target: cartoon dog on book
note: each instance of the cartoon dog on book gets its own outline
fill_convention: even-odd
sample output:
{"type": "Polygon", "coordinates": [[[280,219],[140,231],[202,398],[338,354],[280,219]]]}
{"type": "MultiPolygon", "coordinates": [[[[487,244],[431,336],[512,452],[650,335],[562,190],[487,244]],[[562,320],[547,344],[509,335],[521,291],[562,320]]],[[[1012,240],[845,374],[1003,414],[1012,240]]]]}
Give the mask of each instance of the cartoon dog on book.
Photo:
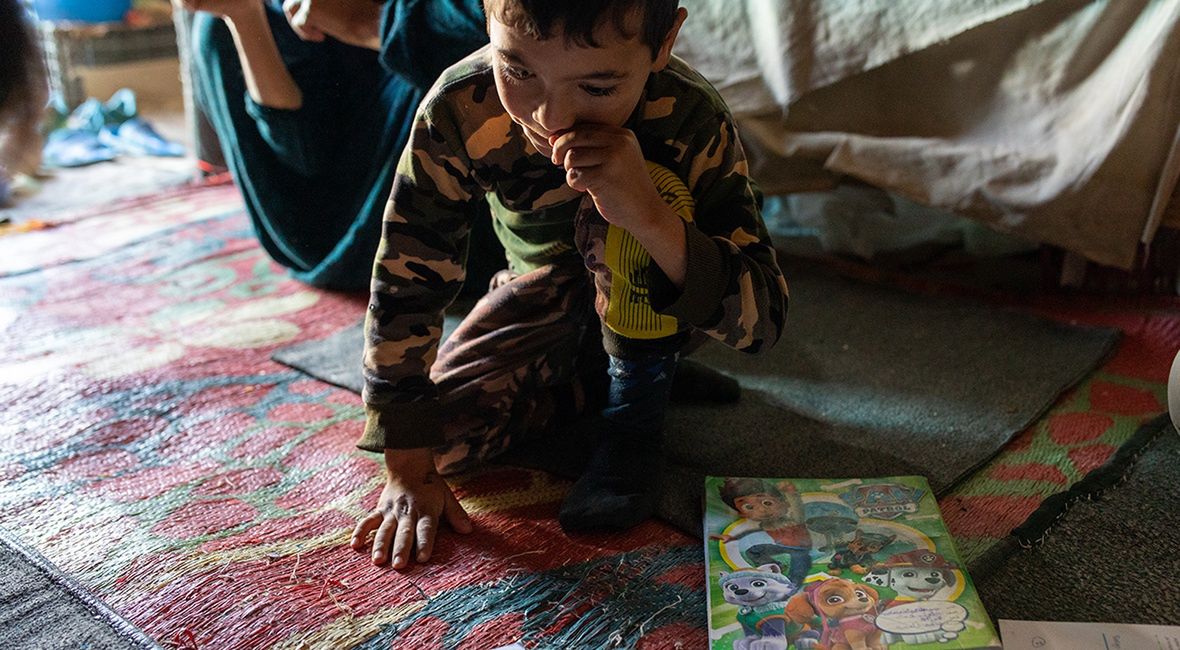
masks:
{"type": "Polygon", "coordinates": [[[874,588],[843,578],[831,578],[809,584],[787,602],[786,612],[789,618],[799,624],[813,624],[817,616],[822,633],[818,645],[825,650],[887,650],[888,646],[884,639],[884,634],[875,624],[880,596],[874,588]]]}
{"type": "MultiPolygon", "coordinates": [[[[873,566],[863,580],[867,583],[896,591],[897,597],[882,605],[883,610],[905,603],[947,599],[947,594],[956,584],[955,572],[958,567],[936,552],[926,549],[918,549],[890,556],[886,561],[873,566]]],[[[911,644],[937,642],[943,639],[936,633],[922,634],[886,634],[886,641],[898,641],[911,644]]]]}
{"type": "Polygon", "coordinates": [[[866,583],[889,588],[897,592],[899,598],[889,602],[886,607],[908,600],[923,601],[931,600],[944,589],[955,586],[955,571],[959,568],[936,552],[925,549],[917,549],[907,552],[893,555],[883,562],[872,567],[863,579],[866,583]]]}
{"type": "Polygon", "coordinates": [[[854,573],[862,575],[868,572],[870,567],[876,563],[875,554],[894,542],[896,535],[885,535],[877,533],[866,533],[859,527],[855,532],[854,538],[839,546],[828,564],[828,572],[832,575],[839,576],[845,569],[849,569],[854,573]]]}
{"type": "Polygon", "coordinates": [[[785,608],[787,600],[797,592],[797,587],[787,576],[783,575],[778,564],[770,563],[754,568],[745,568],[730,572],[720,572],[719,581],[725,601],[739,607],[737,619],[742,627],[744,638],[734,641],[733,650],[786,650],[792,642],[798,650],[810,650],[818,644],[819,635],[805,626],[792,621],[787,615],[785,608]]]}

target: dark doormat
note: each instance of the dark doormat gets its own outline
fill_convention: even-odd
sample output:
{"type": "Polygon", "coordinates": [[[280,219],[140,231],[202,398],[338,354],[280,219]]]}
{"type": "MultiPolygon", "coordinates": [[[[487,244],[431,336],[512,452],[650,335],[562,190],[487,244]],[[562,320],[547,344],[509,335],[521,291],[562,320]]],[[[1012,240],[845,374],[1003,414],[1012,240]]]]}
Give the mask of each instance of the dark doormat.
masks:
{"type": "Polygon", "coordinates": [[[1080,621],[1180,625],[1180,590],[1176,585],[1180,562],[1180,439],[1166,414],[1144,425],[1109,461],[1066,491],[1048,498],[1005,543],[992,548],[970,570],[989,614],[996,618],[1028,620],[1080,621]]]}
{"type": "Polygon", "coordinates": [[[8,532],[0,530],[0,647],[7,649],[49,650],[59,648],[85,648],[96,650],[160,649],[151,639],[55,567],[41,555],[21,543],[8,532]]]}
{"type": "MultiPolygon", "coordinates": [[[[791,285],[790,312],[781,342],[764,356],[749,356],[715,345],[704,346],[693,357],[735,376],[744,386],[742,401],[731,406],[677,404],[668,415],[669,469],[661,516],[690,533],[700,530],[700,494],[704,474],[821,477],[920,474],[941,494],[993,456],[1013,436],[1045,412],[1062,392],[1080,380],[1108,355],[1119,337],[1117,330],[1067,325],[967,300],[916,294],[845,278],[809,262],[787,261],[782,265],[791,285]]],[[[359,392],[362,339],[359,325],[320,341],[307,342],[276,351],[274,359],[328,382],[359,392]]],[[[576,474],[585,455],[585,436],[566,435],[515,451],[504,460],[569,476],[576,474]]]]}

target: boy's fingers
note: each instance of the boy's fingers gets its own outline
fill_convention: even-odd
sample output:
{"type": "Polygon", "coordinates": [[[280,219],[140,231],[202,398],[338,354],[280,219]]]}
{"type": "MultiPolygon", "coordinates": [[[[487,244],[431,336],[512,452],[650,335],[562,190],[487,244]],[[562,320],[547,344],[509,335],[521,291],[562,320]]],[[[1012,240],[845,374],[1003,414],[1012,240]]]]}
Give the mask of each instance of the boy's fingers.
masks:
{"type": "Polygon", "coordinates": [[[591,166],[589,167],[576,167],[568,169],[566,175],[566,182],[568,186],[575,190],[585,192],[591,191],[594,186],[597,175],[596,173],[602,166],[591,166]]]}
{"type": "Polygon", "coordinates": [[[351,539],[351,544],[352,548],[359,550],[364,547],[369,534],[381,524],[383,518],[380,512],[374,512],[357,523],[354,529],[351,539]]]}
{"type": "Polygon", "coordinates": [[[374,564],[381,564],[389,557],[388,551],[396,524],[396,520],[391,517],[384,517],[374,537],[372,559],[374,564]]]}
{"type": "Polygon", "coordinates": [[[446,501],[444,504],[444,514],[449,525],[458,532],[465,534],[472,532],[473,526],[469,516],[456,497],[452,493],[448,493],[446,501]]]}
{"type": "Polygon", "coordinates": [[[418,562],[424,562],[428,561],[431,555],[434,541],[437,531],[437,518],[429,516],[422,516],[417,523],[417,543],[418,553],[416,558],[418,562]]]}
{"type": "Polygon", "coordinates": [[[566,173],[566,184],[575,191],[584,192],[588,191],[588,185],[585,181],[584,175],[577,169],[569,169],[566,173]]]}
{"type": "Polygon", "coordinates": [[[560,159],[566,169],[579,168],[584,168],[597,166],[603,163],[606,157],[604,149],[580,147],[568,149],[560,159]]]}
{"type": "Polygon", "coordinates": [[[570,150],[577,148],[595,149],[607,146],[609,143],[596,136],[597,132],[579,129],[568,131],[551,139],[552,159],[555,164],[561,164],[570,150]]]}
{"type": "Polygon", "coordinates": [[[410,514],[403,514],[396,519],[396,531],[393,537],[392,568],[403,568],[408,565],[409,555],[413,545],[415,528],[414,519],[410,514]]]}

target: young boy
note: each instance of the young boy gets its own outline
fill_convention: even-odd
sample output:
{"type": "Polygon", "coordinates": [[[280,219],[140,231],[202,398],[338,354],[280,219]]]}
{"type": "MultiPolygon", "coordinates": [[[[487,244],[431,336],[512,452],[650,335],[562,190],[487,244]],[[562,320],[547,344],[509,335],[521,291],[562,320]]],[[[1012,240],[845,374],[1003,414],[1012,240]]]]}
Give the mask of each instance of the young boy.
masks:
{"type": "Polygon", "coordinates": [[[673,0],[484,0],[490,44],[446,71],[421,104],[413,135],[401,159],[376,260],[367,324],[364,397],[369,421],[358,447],[384,453],[388,476],[376,510],[356,525],[351,544],[361,550],[374,530],[372,560],[404,568],[416,543],[418,561],[428,561],[440,518],[462,533],[472,525],[440,474],[461,471],[591,406],[601,406],[599,441],[586,469],[563,503],[558,519],[566,530],[626,528],[651,515],[661,454],[663,416],[679,353],[691,331],[701,331],[740,351],[757,352],[778,340],[786,310],[787,289],[759,213],[760,195],[751,181],[731,116],[714,88],[670,53],[686,12],[673,0]],[[442,313],[462,285],[469,228],[483,200],[490,205],[496,231],[507,251],[510,267],[440,348],[442,313]]]}

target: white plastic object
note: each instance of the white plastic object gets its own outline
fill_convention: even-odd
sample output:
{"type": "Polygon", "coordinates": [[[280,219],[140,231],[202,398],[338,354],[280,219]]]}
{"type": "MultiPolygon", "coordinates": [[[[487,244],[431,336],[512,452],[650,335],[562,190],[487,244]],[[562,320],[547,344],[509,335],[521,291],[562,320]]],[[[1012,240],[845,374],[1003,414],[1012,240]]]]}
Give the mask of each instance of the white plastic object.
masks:
{"type": "Polygon", "coordinates": [[[1177,430],[1180,431],[1180,352],[1178,352],[1171,367],[1167,388],[1168,409],[1172,422],[1177,430]]]}

